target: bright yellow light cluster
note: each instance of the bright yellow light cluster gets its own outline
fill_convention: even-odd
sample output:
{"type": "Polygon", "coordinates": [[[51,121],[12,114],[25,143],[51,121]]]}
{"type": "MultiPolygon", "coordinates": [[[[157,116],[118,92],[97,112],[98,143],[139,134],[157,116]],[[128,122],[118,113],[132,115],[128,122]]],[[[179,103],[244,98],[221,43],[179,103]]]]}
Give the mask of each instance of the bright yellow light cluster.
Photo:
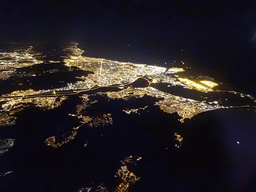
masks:
{"type": "Polygon", "coordinates": [[[210,81],[202,80],[203,81],[199,81],[210,88],[212,88],[218,86],[218,84],[214,82],[210,81]]]}
{"type": "Polygon", "coordinates": [[[22,50],[11,52],[0,52],[0,80],[5,80],[17,74],[16,71],[17,68],[22,68],[32,66],[34,65],[43,63],[43,61],[36,58],[39,54],[37,53],[33,53],[32,49],[33,47],[32,46],[26,50],[22,50]]]}
{"type": "Polygon", "coordinates": [[[176,132],[174,133],[175,139],[175,140],[179,142],[180,144],[183,140],[183,137],[176,132]]]}
{"type": "Polygon", "coordinates": [[[151,87],[140,88],[136,88],[128,87],[128,88],[120,91],[112,92],[106,92],[106,93],[109,98],[116,99],[121,99],[128,100],[132,98],[138,98],[147,95],[152,97],[164,99],[155,103],[155,105],[158,105],[161,110],[167,113],[171,114],[176,113],[181,117],[180,122],[184,123],[184,120],[188,118],[189,119],[198,114],[206,111],[215,110],[222,107],[217,104],[214,105],[199,101],[185,98],[183,97],[173,95],[159,90],[151,87]]]}
{"type": "Polygon", "coordinates": [[[201,81],[197,82],[189,79],[187,78],[178,78],[178,80],[186,85],[189,89],[193,89],[204,92],[208,92],[213,91],[212,87],[218,86],[218,84],[214,82],[210,81],[201,81]]]}
{"type": "Polygon", "coordinates": [[[169,69],[176,72],[182,72],[186,71],[182,68],[179,68],[173,67],[169,69]]]}
{"type": "MultiPolygon", "coordinates": [[[[131,159],[134,157],[130,156],[120,162],[122,163],[120,170],[119,168],[115,176],[116,177],[120,179],[121,179],[121,183],[114,189],[114,192],[126,192],[130,186],[136,183],[140,178],[141,177],[136,176],[134,173],[129,170],[128,165],[129,164],[133,164],[135,163],[134,160],[131,159]]],[[[142,159],[142,157],[139,157],[135,160],[138,161],[142,159]]]]}

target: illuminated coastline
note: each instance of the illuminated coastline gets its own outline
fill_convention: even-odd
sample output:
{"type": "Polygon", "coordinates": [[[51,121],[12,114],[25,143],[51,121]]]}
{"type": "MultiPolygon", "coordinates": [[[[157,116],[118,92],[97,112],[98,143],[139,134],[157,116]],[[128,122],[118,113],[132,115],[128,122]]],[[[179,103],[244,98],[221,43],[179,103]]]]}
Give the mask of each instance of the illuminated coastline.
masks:
{"type": "MultiPolygon", "coordinates": [[[[77,47],[78,44],[74,44],[64,50],[69,53],[63,60],[57,61],[50,60],[46,62],[54,66],[54,64],[62,65],[74,76],[75,82],[64,82],[63,85],[50,88],[51,89],[34,89],[33,83],[29,82],[29,88],[22,89],[22,83],[19,83],[21,88],[14,91],[7,92],[0,95],[0,126],[10,126],[14,125],[18,114],[30,107],[35,107],[44,111],[53,110],[62,106],[65,102],[69,101],[72,97],[76,97],[78,102],[73,109],[68,112],[63,118],[70,117],[78,124],[74,127],[70,127],[71,130],[61,136],[55,135],[46,136],[44,143],[50,147],[56,149],[70,142],[76,138],[81,128],[86,127],[92,128],[110,126],[115,123],[112,112],[106,110],[99,114],[90,114],[90,109],[94,107],[101,107],[97,98],[102,99],[107,102],[130,101],[149,97],[154,99],[153,107],[149,105],[135,106],[125,105],[120,112],[126,115],[139,115],[150,111],[150,107],[156,108],[167,114],[177,114],[179,117],[179,123],[184,123],[188,120],[201,113],[220,109],[241,108],[255,108],[255,98],[250,95],[234,91],[218,89],[220,83],[201,76],[198,78],[192,78],[183,67],[171,67],[171,68],[126,62],[121,62],[99,58],[87,57],[82,55],[84,51],[77,47]],[[167,92],[177,87],[187,91],[188,94],[180,95],[176,92],[167,92]],[[239,101],[231,105],[227,102],[229,96],[235,97],[239,101]],[[189,93],[197,93],[201,97],[193,98],[189,93]],[[140,79],[145,83],[140,87],[140,79]],[[77,71],[82,72],[82,75],[78,75],[77,71]],[[162,90],[159,85],[164,87],[162,90]]],[[[34,77],[39,81],[42,76],[34,71],[27,73],[17,73],[17,69],[43,65],[44,61],[37,58],[40,53],[34,53],[31,46],[29,49],[7,53],[0,53],[0,80],[4,81],[13,77],[24,78],[28,83],[27,77],[34,77]]],[[[129,163],[133,164],[143,158],[139,157],[135,161],[133,157],[128,157],[121,161],[121,168],[116,172],[115,177],[120,181],[114,191],[125,191],[141,178],[129,170],[129,163]]],[[[173,133],[174,147],[179,148],[181,147],[185,138],[178,131],[173,133]]],[[[54,74],[61,71],[54,68],[40,72],[43,74],[54,74]]],[[[10,139],[9,145],[12,147],[15,143],[10,139]]],[[[91,143],[85,143],[84,148],[91,143]]],[[[101,185],[97,187],[105,188],[101,185]]]]}

